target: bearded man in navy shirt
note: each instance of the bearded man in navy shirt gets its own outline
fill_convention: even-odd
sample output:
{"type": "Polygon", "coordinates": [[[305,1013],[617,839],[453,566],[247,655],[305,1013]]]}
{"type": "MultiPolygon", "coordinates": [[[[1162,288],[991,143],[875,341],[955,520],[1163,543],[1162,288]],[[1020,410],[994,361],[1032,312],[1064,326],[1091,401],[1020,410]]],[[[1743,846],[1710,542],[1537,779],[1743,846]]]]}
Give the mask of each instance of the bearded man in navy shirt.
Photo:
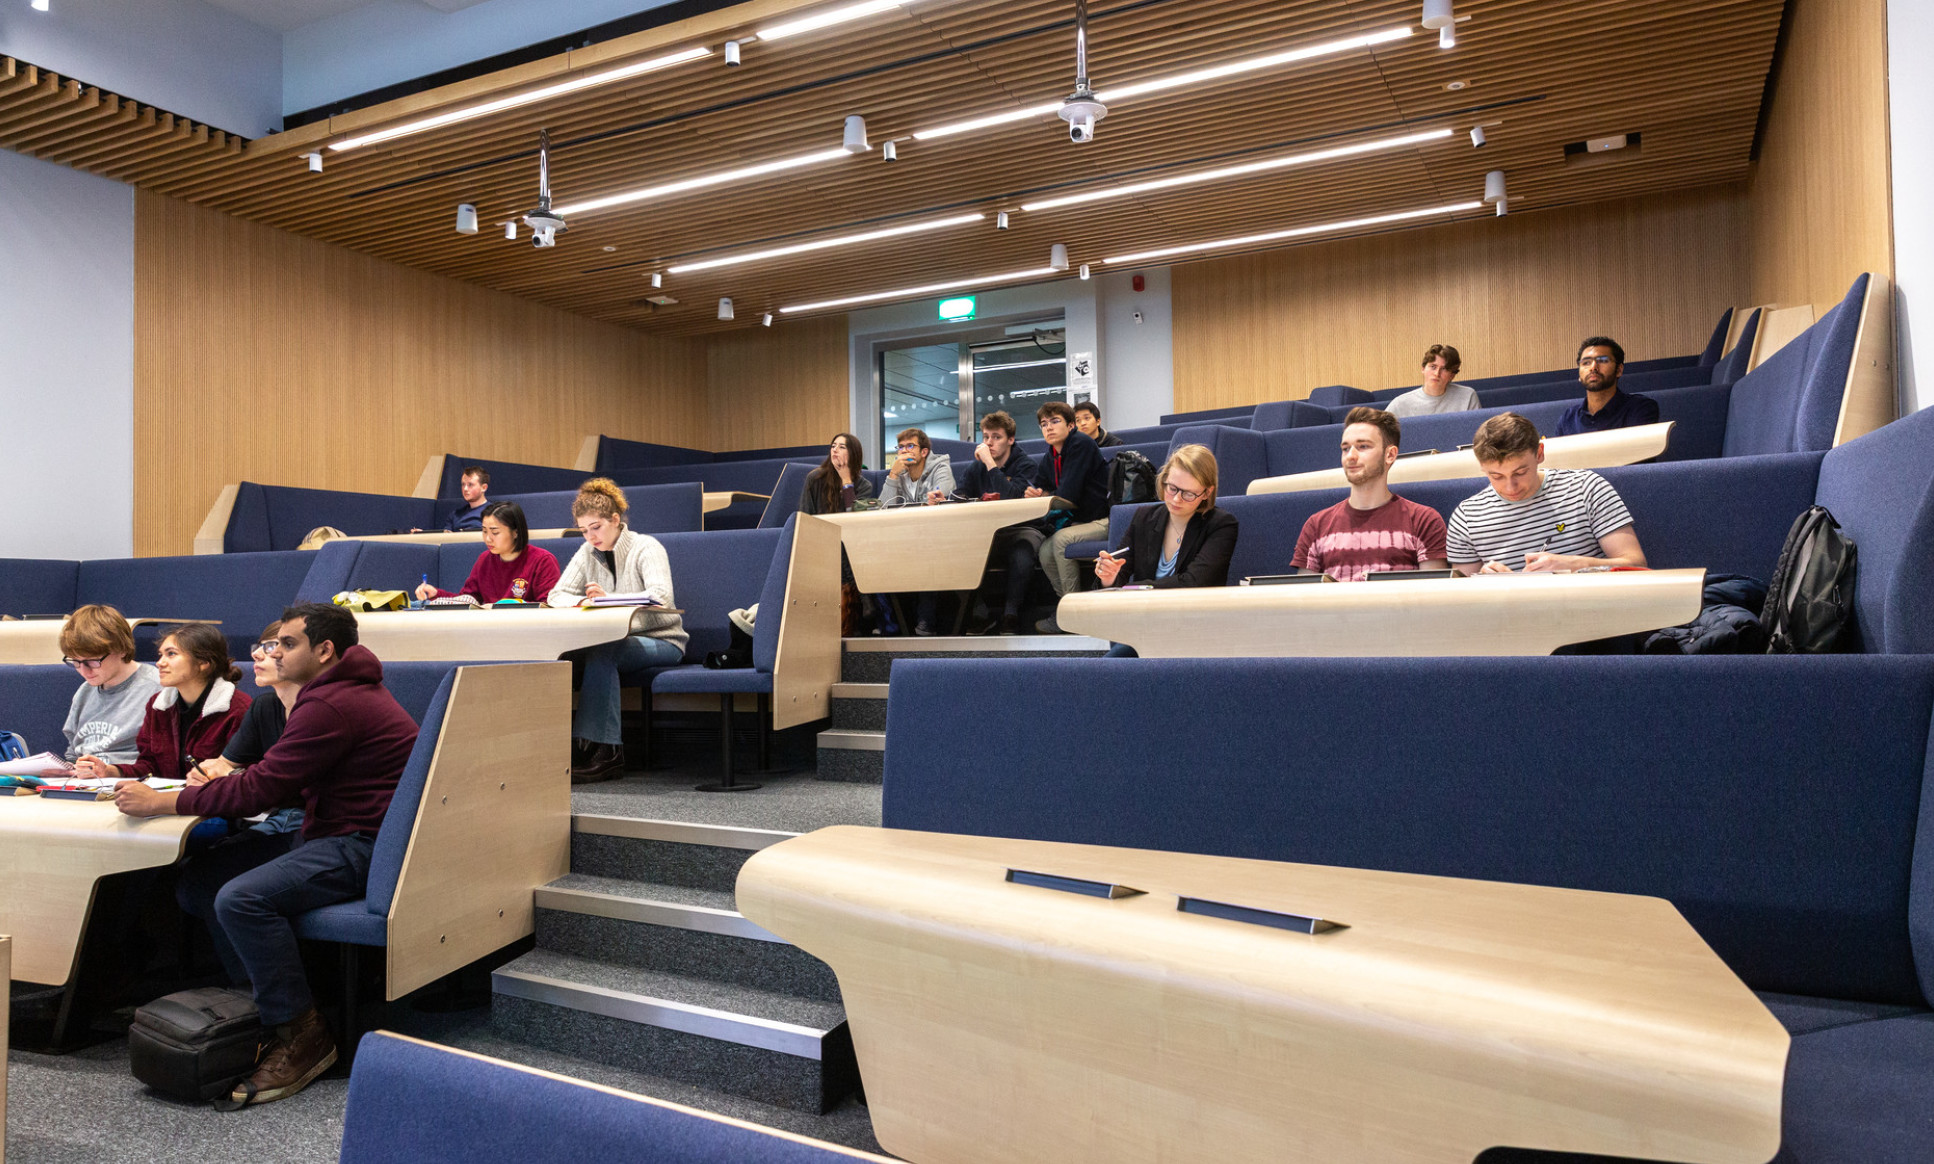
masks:
{"type": "Polygon", "coordinates": [[[1660,407],[1651,397],[1621,391],[1619,384],[1625,357],[1621,346],[1609,337],[1597,336],[1584,340],[1580,347],[1577,361],[1580,381],[1585,390],[1585,399],[1572,406],[1559,420],[1554,436],[1567,436],[1658,423],[1660,407]]]}

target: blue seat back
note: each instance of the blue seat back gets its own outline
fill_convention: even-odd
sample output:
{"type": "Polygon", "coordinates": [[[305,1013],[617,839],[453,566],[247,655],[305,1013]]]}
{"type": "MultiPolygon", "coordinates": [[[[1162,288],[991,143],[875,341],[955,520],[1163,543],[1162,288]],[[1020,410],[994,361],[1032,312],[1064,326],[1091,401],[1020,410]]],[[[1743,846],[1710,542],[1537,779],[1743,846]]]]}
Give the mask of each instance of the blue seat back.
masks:
{"type": "Polygon", "coordinates": [[[609,475],[615,471],[683,464],[711,463],[715,454],[696,449],[623,439],[601,435],[596,459],[597,473],[609,475]]]}
{"type": "Polygon", "coordinates": [[[1324,385],[1312,389],[1305,399],[1309,404],[1327,407],[1368,403],[1373,397],[1369,391],[1346,385],[1324,385]]]}
{"type": "Polygon", "coordinates": [[[1698,367],[1711,368],[1719,363],[1735,309],[1729,307],[1722,314],[1705,347],[1698,358],[1698,367]]]}
{"type": "MultiPolygon", "coordinates": [[[[630,507],[626,522],[633,528],[644,533],[691,532],[703,529],[703,487],[695,482],[649,486],[628,486],[622,488],[630,507]]],[[[528,527],[534,529],[570,528],[576,524],[570,510],[579,493],[576,489],[516,495],[491,493],[490,500],[515,502],[523,509],[528,527]]]]}
{"type": "Polygon", "coordinates": [[[1923,657],[1683,657],[1673,658],[1060,660],[900,660],[893,668],[885,761],[884,826],[1215,854],[1659,896],[1671,901],[1750,987],[1804,995],[1924,1006],[1910,920],[1934,921],[1934,899],[1912,897],[1917,820],[1926,776],[1934,661],[1923,657]],[[1021,709],[1051,706],[1080,691],[1084,730],[1133,762],[1071,765],[1054,749],[1016,749],[994,766],[968,749],[934,749],[931,741],[968,739],[1021,709]],[[1186,716],[1174,716],[1173,692],[1188,692],[1186,716]]]}
{"type": "Polygon", "coordinates": [[[429,499],[347,491],[275,486],[241,482],[224,537],[224,551],[230,553],[295,549],[312,529],[329,525],[351,535],[380,534],[436,526],[437,504],[429,499]]]}
{"type": "Polygon", "coordinates": [[[661,1101],[634,1096],[377,1032],[362,1038],[350,1080],[340,1156],[341,1164],[471,1164],[499,1160],[530,1164],[575,1164],[592,1159],[603,1164],[853,1164],[853,1153],[661,1101]]]}
{"type": "MultiPolygon", "coordinates": [[[[418,735],[377,834],[370,861],[365,897],[368,912],[386,917],[398,883],[442,727],[445,711],[457,675],[454,664],[417,664],[419,668],[438,667],[442,669],[425,707],[419,712],[406,707],[419,724],[418,735]]],[[[391,666],[385,665],[385,684],[396,694],[391,666]]]]}
{"type": "MultiPolygon", "coordinates": [[[[758,524],[758,528],[779,528],[800,508],[806,478],[817,467],[803,463],[785,465],[775,484],[758,524]]],[[[956,466],[957,479],[959,470],[956,466]]]]}
{"type": "Polygon", "coordinates": [[[797,514],[787,517],[772,548],[769,564],[758,596],[759,616],[755,624],[753,659],[755,671],[771,675],[776,661],[778,638],[786,608],[785,596],[789,577],[790,560],[797,521],[797,514]]]}
{"type": "Polygon", "coordinates": [[[30,614],[66,614],[75,609],[80,562],[70,560],[45,559],[0,559],[0,614],[19,616],[30,614]]]}
{"type": "Polygon", "coordinates": [[[1923,409],[1824,454],[1816,501],[1829,510],[1858,548],[1855,594],[1856,625],[1863,649],[1869,652],[1934,653],[1934,464],[1934,410],[1923,409]]]}
{"type": "Polygon", "coordinates": [[[306,556],[312,561],[296,592],[295,601],[328,602],[340,591],[361,589],[414,591],[425,575],[441,585],[440,549],[470,550],[472,563],[482,546],[444,547],[414,543],[374,542],[345,539],[328,542],[306,556]]]}
{"type": "Polygon", "coordinates": [[[711,454],[711,459],[718,463],[749,460],[805,460],[816,464],[825,458],[827,451],[827,443],[799,446],[786,446],[758,449],[728,451],[711,454]]]}
{"type": "Polygon", "coordinates": [[[0,731],[14,732],[23,737],[30,752],[49,751],[61,756],[68,745],[63,730],[73,697],[82,682],[77,672],[56,660],[48,665],[0,665],[0,731]]]}
{"type": "Polygon", "coordinates": [[[1162,425],[1216,423],[1247,417],[1252,414],[1255,405],[1241,405],[1161,415],[1158,422],[1162,425]]]}
{"type": "Polygon", "coordinates": [[[1864,274],[1857,278],[1844,299],[1807,329],[1735,383],[1723,452],[1726,456],[1798,451],[1824,451],[1832,446],[1870,277],[1864,274]]]}
{"type": "Polygon", "coordinates": [[[1712,368],[1711,383],[1729,385],[1735,383],[1744,376],[1764,313],[1764,308],[1755,308],[1748,316],[1739,339],[1732,350],[1724,355],[1712,368]]]}
{"type": "Polygon", "coordinates": [[[490,474],[488,493],[514,495],[568,490],[575,491],[585,480],[595,475],[578,469],[462,457],[449,453],[445,458],[438,496],[442,499],[461,499],[461,472],[466,466],[477,465],[490,474]]]}
{"type": "Polygon", "coordinates": [[[711,652],[725,650],[730,644],[729,611],[758,603],[782,531],[773,528],[658,535],[670,562],[675,596],[688,636],[687,661],[698,662],[711,652]]]}
{"type": "Polygon", "coordinates": [[[312,552],[287,551],[270,553],[205,555],[84,561],[78,565],[76,603],[113,605],[129,617],[172,617],[220,620],[232,654],[246,649],[266,623],[276,620],[303,585],[315,559],[312,552]]]}
{"type": "Polygon", "coordinates": [[[1267,454],[1264,435],[1251,429],[1219,425],[1180,427],[1172,437],[1162,458],[1151,458],[1159,468],[1175,450],[1189,444],[1204,444],[1217,459],[1218,496],[1227,497],[1242,494],[1256,478],[1267,475],[1267,454]]]}

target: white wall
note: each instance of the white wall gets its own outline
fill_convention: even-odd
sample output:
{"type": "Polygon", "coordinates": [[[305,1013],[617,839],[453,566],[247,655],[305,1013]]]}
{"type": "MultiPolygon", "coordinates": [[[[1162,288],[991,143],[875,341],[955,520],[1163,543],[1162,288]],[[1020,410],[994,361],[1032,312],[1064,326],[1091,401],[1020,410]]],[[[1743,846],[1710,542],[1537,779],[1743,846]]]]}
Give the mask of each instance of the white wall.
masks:
{"type": "Polygon", "coordinates": [[[1925,67],[1924,52],[1934,41],[1934,5],[1925,0],[1890,0],[1888,7],[1888,44],[1898,356],[1897,363],[1903,413],[1934,404],[1934,71],[1925,67]]]}
{"type": "Polygon", "coordinates": [[[1103,357],[1100,367],[1100,396],[1105,424],[1111,429],[1156,425],[1161,415],[1173,411],[1172,323],[1169,267],[1155,267],[1136,272],[1102,275],[1095,279],[1098,304],[1099,347],[1103,357]],[[1145,277],[1144,291],[1134,292],[1132,283],[1135,273],[1145,277]]]}
{"type": "Polygon", "coordinates": [[[281,37],[203,0],[57,0],[46,13],[31,10],[26,0],[0,1],[0,52],[80,81],[252,139],[281,127],[281,37]]]}
{"type": "Polygon", "coordinates": [[[7,503],[0,505],[0,557],[85,558],[132,556],[133,435],[134,191],[127,186],[0,149],[0,264],[0,416],[6,417],[4,456],[0,461],[7,503]]]}

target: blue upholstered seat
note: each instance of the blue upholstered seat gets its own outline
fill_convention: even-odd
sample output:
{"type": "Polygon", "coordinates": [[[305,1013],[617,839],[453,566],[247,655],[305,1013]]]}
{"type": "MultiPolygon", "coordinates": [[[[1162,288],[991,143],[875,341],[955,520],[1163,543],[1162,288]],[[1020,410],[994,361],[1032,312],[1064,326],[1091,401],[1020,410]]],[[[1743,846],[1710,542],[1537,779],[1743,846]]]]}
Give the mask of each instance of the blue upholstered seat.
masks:
{"type": "Polygon", "coordinates": [[[1862,316],[1869,275],[1858,277],[1843,300],[1807,329],[1736,382],[1731,400],[1723,450],[1725,456],[1828,449],[1832,446],[1862,316]]]}
{"type": "Polygon", "coordinates": [[[312,529],[329,525],[352,535],[374,535],[419,528],[434,528],[438,523],[436,502],[427,499],[391,495],[265,485],[242,481],[224,533],[224,551],[228,553],[294,550],[312,529]]]}
{"type": "Polygon", "coordinates": [[[73,669],[57,661],[48,665],[0,665],[0,731],[15,732],[23,737],[31,753],[45,751],[63,755],[68,744],[62,731],[72,698],[82,681],[73,669]]]}
{"type": "Polygon", "coordinates": [[[1242,493],[1255,478],[1268,475],[1265,435],[1251,429],[1217,425],[1181,427],[1170,438],[1169,453],[1187,444],[1202,444],[1216,456],[1219,496],[1232,496],[1242,493]]]}
{"type": "MultiPolygon", "coordinates": [[[[759,563],[765,567],[762,575],[751,572],[751,557],[733,571],[740,585],[749,577],[763,577],[762,587],[753,598],[759,605],[760,616],[755,623],[752,669],[709,669],[695,663],[652,672],[649,685],[653,692],[716,693],[720,694],[770,692],[779,632],[785,611],[785,596],[797,516],[789,517],[780,531],[751,531],[769,538],[759,563]]],[[[742,588],[731,592],[740,599],[725,610],[751,605],[742,588]]],[[[704,657],[702,652],[688,650],[688,657],[704,657]]],[[[723,649],[725,642],[709,649],[723,649]]],[[[695,644],[699,633],[693,630],[695,644]]]]}
{"type": "Polygon", "coordinates": [[[1825,453],[1820,469],[1817,502],[1828,509],[1859,547],[1855,594],[1856,624],[1863,650],[1893,653],[1934,653],[1934,411],[1923,409],[1825,453]]]}
{"type": "Polygon", "coordinates": [[[777,528],[783,526],[788,518],[799,509],[807,476],[818,466],[801,462],[784,466],[758,522],[758,528],[777,528]]]}
{"type": "Polygon", "coordinates": [[[44,559],[0,559],[0,614],[18,616],[32,614],[69,613],[75,608],[80,563],[76,561],[44,559]]]}

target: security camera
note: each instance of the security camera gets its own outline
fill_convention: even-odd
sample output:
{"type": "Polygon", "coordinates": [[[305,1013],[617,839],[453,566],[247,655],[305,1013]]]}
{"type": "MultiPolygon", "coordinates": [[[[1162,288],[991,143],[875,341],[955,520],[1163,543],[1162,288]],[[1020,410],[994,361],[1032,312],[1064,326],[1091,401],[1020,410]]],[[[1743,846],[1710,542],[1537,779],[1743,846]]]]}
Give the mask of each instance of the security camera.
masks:
{"type": "Polygon", "coordinates": [[[1095,134],[1095,122],[1093,116],[1084,116],[1073,120],[1069,124],[1069,133],[1071,142],[1079,144],[1093,141],[1095,134]]]}
{"type": "Polygon", "coordinates": [[[1097,121],[1106,116],[1106,106],[1094,98],[1092,93],[1084,89],[1078,91],[1066,99],[1058,111],[1058,116],[1069,123],[1070,141],[1079,144],[1094,140],[1097,121]]]}
{"type": "Polygon", "coordinates": [[[556,243],[556,230],[548,228],[535,231],[532,237],[532,244],[534,248],[545,249],[554,247],[556,243]]]}

